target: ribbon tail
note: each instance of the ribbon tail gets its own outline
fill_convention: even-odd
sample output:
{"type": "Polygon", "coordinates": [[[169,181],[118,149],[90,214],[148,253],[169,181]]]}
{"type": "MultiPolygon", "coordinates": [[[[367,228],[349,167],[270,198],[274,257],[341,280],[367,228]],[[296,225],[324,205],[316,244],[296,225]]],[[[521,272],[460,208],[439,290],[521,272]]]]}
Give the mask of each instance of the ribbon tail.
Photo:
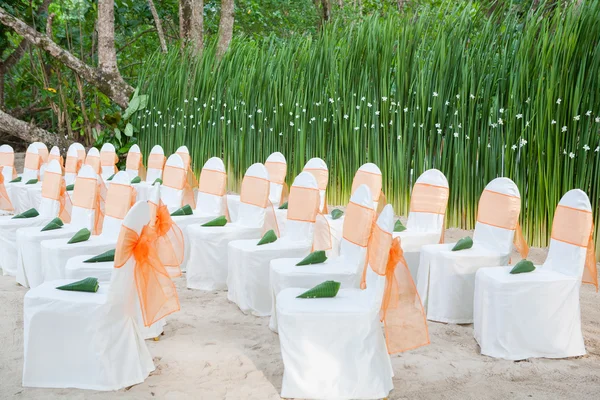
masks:
{"type": "Polygon", "coordinates": [[[377,207],[377,208],[376,212],[378,216],[387,204],[387,199],[382,189],[380,196],[377,207]]]}
{"type": "Polygon", "coordinates": [[[273,230],[278,238],[280,238],[280,233],[277,220],[275,211],[272,202],[268,199],[268,203],[265,209],[265,220],[263,226],[263,234],[270,230],[273,230]]]}
{"type": "Polygon", "coordinates": [[[594,285],[596,288],[596,292],[598,292],[598,280],[596,259],[594,243],[593,238],[594,227],[592,223],[592,228],[588,242],[586,254],[585,266],[583,275],[582,280],[583,283],[590,284],[594,285]]]}
{"type": "Polygon", "coordinates": [[[331,235],[330,226],[327,220],[323,214],[317,213],[313,234],[313,242],[312,251],[326,251],[332,249],[332,242],[331,235]]]}
{"type": "Polygon", "coordinates": [[[517,225],[515,230],[514,239],[514,244],[523,259],[525,259],[527,256],[529,252],[529,248],[523,235],[519,222],[517,222],[517,225]]]}

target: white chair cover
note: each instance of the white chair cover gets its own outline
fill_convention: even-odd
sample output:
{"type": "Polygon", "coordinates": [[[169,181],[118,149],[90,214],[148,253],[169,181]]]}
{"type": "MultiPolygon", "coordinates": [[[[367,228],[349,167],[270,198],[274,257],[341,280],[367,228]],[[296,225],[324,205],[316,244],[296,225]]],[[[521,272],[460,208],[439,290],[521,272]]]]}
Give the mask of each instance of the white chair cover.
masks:
{"type": "MultiPolygon", "coordinates": [[[[25,158],[25,163],[21,177],[21,182],[11,184],[7,186],[8,193],[14,207],[16,214],[21,213],[31,208],[35,208],[39,207],[39,203],[37,203],[30,198],[28,188],[35,186],[39,186],[39,182],[35,184],[26,185],[27,182],[33,179],[40,179],[40,170],[42,163],[42,159],[37,145],[35,143],[28,145],[25,158]]],[[[41,201],[41,190],[39,200],[41,201]]]]}
{"type": "MultiPolygon", "coordinates": [[[[17,272],[17,233],[20,228],[35,227],[39,230],[39,227],[46,224],[52,219],[58,215],[60,208],[60,203],[53,199],[47,198],[43,198],[37,210],[39,214],[37,217],[20,219],[13,219],[13,216],[4,216],[0,217],[0,265],[4,275],[16,276],[17,272]]],[[[48,167],[48,171],[61,174],[61,169],[59,163],[53,160],[48,167]]]]}
{"type": "MultiPolygon", "coordinates": [[[[57,290],[56,287],[73,281],[67,280],[49,281],[25,294],[24,307],[24,348],[23,387],[74,388],[100,390],[116,390],[143,382],[154,369],[152,358],[145,344],[136,321],[135,311],[139,306],[134,279],[134,260],[132,256],[124,266],[114,270],[110,285],[101,285],[97,293],[74,292],[57,290]]],[[[149,222],[149,209],[146,203],[138,203],[126,217],[124,225],[139,233],[149,222]]]]}
{"type": "Polygon", "coordinates": [[[67,186],[74,184],[77,174],[83,162],[80,158],[79,146],[82,145],[78,143],[74,143],[70,145],[67,151],[67,156],[65,168],[65,182],[67,186]]]}
{"type": "MultiPolygon", "coordinates": [[[[183,190],[186,177],[182,158],[176,154],[172,154],[167,160],[165,166],[165,174],[161,188],[161,200],[168,208],[170,212],[172,212],[182,207],[183,203],[183,190]]],[[[149,170],[147,174],[151,174],[149,170]]]]}
{"type": "Polygon", "coordinates": [[[446,178],[442,172],[436,169],[429,169],[419,176],[413,188],[409,213],[405,231],[393,233],[393,237],[400,237],[403,251],[413,279],[416,282],[421,249],[423,245],[443,243],[444,221],[449,191],[449,186],[446,178]]]}
{"type": "MultiPolygon", "coordinates": [[[[272,309],[272,296],[269,282],[270,268],[270,262],[275,259],[283,257],[303,257],[309,254],[312,246],[314,222],[294,220],[288,220],[286,231],[282,237],[274,242],[258,246],[256,239],[231,241],[228,248],[228,299],[236,304],[245,313],[251,313],[257,316],[270,316],[272,309]]],[[[318,190],[317,182],[313,175],[306,171],[297,176],[291,190],[297,187],[318,190]]],[[[315,205],[301,204],[317,211],[319,198],[317,196],[315,205]]],[[[292,204],[289,211],[293,213],[292,204]]]]}
{"type": "MultiPolygon", "coordinates": [[[[237,220],[222,227],[203,227],[199,225],[192,225],[187,228],[187,234],[189,242],[190,254],[186,267],[187,273],[187,287],[191,289],[212,290],[225,290],[228,279],[228,253],[227,248],[230,241],[242,239],[256,239],[260,238],[265,220],[265,207],[243,202],[239,206],[239,216],[237,220]]],[[[266,167],[259,162],[249,167],[244,177],[265,181],[269,179],[266,167]]],[[[268,199],[268,188],[259,194],[268,199]]]]}
{"type": "Polygon", "coordinates": [[[157,179],[162,179],[164,165],[163,168],[159,168],[160,163],[157,161],[164,160],[164,152],[163,148],[159,145],[155,145],[151,150],[148,160],[148,165],[147,169],[146,182],[152,184],[157,179]],[[149,161],[152,157],[152,162],[149,161]]]}
{"type": "Polygon", "coordinates": [[[476,270],[484,267],[508,265],[515,229],[507,229],[480,222],[479,216],[483,210],[484,195],[488,193],[505,198],[515,200],[510,207],[496,208],[495,212],[498,219],[511,220],[512,224],[517,224],[520,207],[520,195],[517,186],[509,178],[496,178],[486,186],[479,204],[479,213],[474,232],[472,248],[454,252],[450,251],[456,243],[426,245],[422,247],[421,252],[417,283],[418,292],[426,311],[428,320],[450,323],[462,324],[473,323],[473,297],[476,270]]]}
{"type": "MultiPolygon", "coordinates": [[[[329,280],[340,282],[342,288],[359,288],[360,283],[367,256],[367,248],[343,238],[341,242],[341,249],[338,257],[331,257],[321,264],[301,266],[295,266],[303,258],[281,258],[272,260],[270,264],[270,288],[273,304],[269,326],[272,331],[277,332],[276,298],[281,291],[287,288],[311,288],[324,281],[329,280]]],[[[372,204],[372,196],[367,185],[361,185],[352,195],[350,201],[360,206],[371,209],[372,204]]],[[[359,222],[346,219],[344,223],[353,225],[346,232],[364,228],[359,222]]],[[[367,229],[367,239],[371,229],[370,225],[367,229]]]]}
{"type": "MultiPolygon", "coordinates": [[[[376,399],[385,398],[393,388],[392,378],[394,374],[391,365],[380,323],[380,309],[386,277],[373,273],[367,275],[367,290],[353,289],[341,289],[335,298],[303,299],[295,298],[307,288],[286,288],[278,294],[276,310],[279,323],[279,336],[284,369],[281,394],[282,398],[360,399],[376,399]]],[[[391,232],[393,228],[393,208],[389,205],[382,210],[377,222],[382,231],[391,232]]],[[[330,278],[324,278],[320,283],[330,278]]]]}
{"type": "MultiPolygon", "coordinates": [[[[42,260],[42,248],[41,243],[45,240],[63,238],[71,238],[79,229],[86,228],[92,230],[95,222],[95,210],[92,208],[87,208],[79,207],[74,201],[71,216],[71,223],[65,225],[60,229],[41,232],[39,227],[27,228],[18,229],[16,233],[17,253],[17,258],[16,262],[17,270],[17,282],[26,287],[35,287],[44,282],[44,272],[42,260]]],[[[77,179],[98,181],[98,176],[90,165],[83,165],[80,170],[77,179]]],[[[79,191],[83,191],[88,190],[83,186],[79,186],[79,190],[76,182],[75,188],[71,197],[72,200],[79,196],[79,191]]]]}
{"type": "Polygon", "coordinates": [[[586,243],[592,231],[592,210],[588,197],[583,191],[576,189],[566,193],[559,203],[555,217],[547,259],[531,273],[509,274],[513,266],[497,268],[482,268],[476,273],[474,303],[474,335],[481,348],[481,353],[492,357],[514,360],[526,359],[533,357],[560,358],[580,356],[586,353],[582,334],[579,295],[586,254],[586,243]],[[557,218],[562,209],[566,214],[557,218]]]}
{"type": "Polygon", "coordinates": [[[9,145],[4,144],[0,146],[0,167],[3,167],[2,172],[6,184],[13,180],[15,175],[16,175],[15,171],[14,160],[14,152],[13,148],[9,145]]]}
{"type": "Polygon", "coordinates": [[[105,143],[102,147],[100,151],[101,163],[101,175],[104,180],[106,180],[117,172],[116,163],[118,160],[116,153],[116,150],[113,144],[109,143],[105,143]]]}
{"type": "Polygon", "coordinates": [[[135,190],[131,187],[128,173],[123,170],[114,175],[108,190],[105,208],[106,212],[102,226],[102,234],[89,237],[87,241],[69,244],[70,237],[45,240],[41,242],[41,250],[43,266],[44,281],[66,278],[65,267],[69,259],[78,255],[93,253],[99,254],[115,248],[123,220],[130,208],[135,202],[135,190]]]}
{"type": "MultiPolygon", "coordinates": [[[[143,171],[140,171],[140,166],[138,165],[131,165],[127,164],[126,167],[125,171],[129,174],[130,179],[133,179],[138,176],[143,171]]],[[[130,154],[135,154],[140,156],[141,157],[142,156],[140,148],[137,144],[133,144],[130,148],[128,152],[128,158],[130,154]]]]}

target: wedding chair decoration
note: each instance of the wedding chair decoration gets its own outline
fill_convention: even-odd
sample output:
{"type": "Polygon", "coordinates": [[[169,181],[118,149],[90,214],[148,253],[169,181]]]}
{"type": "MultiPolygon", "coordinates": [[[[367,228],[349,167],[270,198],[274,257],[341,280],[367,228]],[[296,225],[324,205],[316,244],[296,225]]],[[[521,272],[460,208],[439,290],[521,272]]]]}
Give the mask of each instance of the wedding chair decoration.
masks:
{"type": "Polygon", "coordinates": [[[109,286],[101,284],[97,293],[86,293],[57,290],[56,287],[73,281],[63,280],[47,282],[27,293],[24,302],[24,349],[23,386],[30,387],[76,388],[99,390],[116,390],[143,382],[154,369],[152,358],[144,341],[135,315],[140,310],[145,326],[150,326],[172,312],[179,310],[179,303],[175,287],[161,263],[153,245],[156,238],[156,232],[150,225],[150,213],[148,203],[140,202],[132,208],[123,222],[115,254],[114,269],[109,286]]]}
{"type": "Polygon", "coordinates": [[[313,175],[307,172],[303,172],[295,178],[290,191],[289,200],[287,229],[281,238],[271,243],[259,245],[255,239],[231,241],[228,245],[228,299],[236,304],[245,313],[251,313],[257,316],[270,316],[272,308],[272,297],[269,283],[270,275],[270,262],[275,259],[283,257],[304,257],[314,250],[328,250],[331,245],[328,226],[324,217],[319,213],[320,199],[319,188],[316,180],[313,175]],[[322,222],[316,225],[319,216],[322,222]],[[319,232],[321,228],[325,233],[319,232]]]}
{"type": "Polygon", "coordinates": [[[49,154],[47,146],[44,143],[40,142],[34,142],[33,144],[38,148],[38,152],[41,158],[41,163],[42,165],[47,163],[48,161],[49,154]]]}
{"type": "Polygon", "coordinates": [[[84,160],[80,158],[79,150],[77,144],[79,143],[75,143],[68,147],[67,154],[65,164],[65,174],[64,178],[67,186],[73,185],[76,179],[77,175],[83,164],[84,160]]]}
{"type": "MultiPolygon", "coordinates": [[[[219,227],[209,227],[198,225],[192,225],[187,228],[187,232],[190,254],[186,267],[187,287],[191,289],[212,290],[219,290],[226,289],[228,268],[227,255],[227,249],[230,241],[244,239],[254,239],[258,240],[269,225],[265,223],[267,219],[267,210],[272,211],[272,206],[269,202],[269,184],[267,168],[259,162],[248,167],[242,182],[241,197],[239,208],[239,217],[235,221],[219,227]]],[[[274,221],[270,223],[276,225],[274,221]]]]}
{"type": "Polygon", "coordinates": [[[171,213],[184,205],[184,190],[186,183],[186,171],[184,167],[183,161],[178,154],[172,154],[167,160],[164,168],[161,189],[161,200],[168,208],[171,213]]]}
{"type": "Polygon", "coordinates": [[[304,266],[296,266],[302,258],[280,258],[272,260],[270,264],[270,290],[273,304],[269,326],[272,331],[277,332],[276,297],[283,289],[296,287],[309,288],[329,279],[341,283],[341,288],[358,288],[366,265],[369,239],[376,216],[375,211],[372,206],[372,197],[368,185],[361,185],[352,195],[346,209],[347,216],[344,220],[343,231],[343,237],[341,241],[339,256],[328,258],[324,263],[304,266]]]}
{"type": "Polygon", "coordinates": [[[102,168],[101,164],[100,153],[98,149],[94,147],[93,147],[89,149],[87,154],[85,160],[84,164],[92,167],[94,172],[101,177],[102,173],[102,168]]]}
{"type": "Polygon", "coordinates": [[[185,170],[186,170],[186,183],[184,187],[183,200],[184,204],[189,204],[194,210],[196,206],[195,192],[197,191],[199,184],[198,180],[195,175],[193,169],[192,161],[187,146],[180,146],[175,152],[182,158],[185,170]]]}
{"type": "Polygon", "coordinates": [[[481,354],[511,360],[519,360],[533,357],[560,358],[580,356],[586,354],[581,327],[580,292],[581,283],[591,283],[598,288],[595,254],[594,254],[592,209],[587,194],[575,188],[564,195],[557,206],[553,222],[548,254],[545,262],[532,272],[517,274],[510,273],[512,267],[482,268],[477,271],[475,282],[474,307],[474,335],[481,348],[481,354]]]}
{"type": "Polygon", "coordinates": [[[69,208],[68,199],[62,178],[60,166],[56,160],[49,164],[47,171],[47,179],[43,182],[42,199],[37,209],[39,215],[29,218],[16,218],[19,216],[4,216],[0,217],[0,265],[5,275],[15,276],[17,273],[17,243],[18,229],[29,227],[37,227],[36,229],[46,224],[59,214],[68,219],[69,208]]]}
{"type": "Polygon", "coordinates": [[[146,178],[145,182],[151,185],[158,179],[163,179],[163,171],[165,167],[166,157],[165,157],[163,148],[159,145],[155,145],[151,150],[148,158],[147,167],[146,178]]]}
{"type": "Polygon", "coordinates": [[[92,252],[104,252],[115,248],[122,223],[129,210],[136,201],[136,190],[130,185],[129,175],[122,170],[114,176],[108,189],[101,231],[87,240],[76,243],[69,243],[69,238],[59,238],[41,241],[41,247],[44,281],[65,278],[65,266],[71,257],[92,252]]]}
{"type": "Polygon", "coordinates": [[[10,167],[4,166],[0,166],[0,217],[2,216],[11,215],[14,211],[14,207],[6,189],[5,183],[5,179],[4,170],[6,169],[10,171],[10,167]]]}
{"type": "Polygon", "coordinates": [[[141,177],[142,181],[146,179],[146,171],[143,162],[143,158],[139,145],[135,144],[130,147],[126,159],[126,171],[129,175],[130,179],[134,179],[136,177],[141,177]]]}
{"type": "MultiPolygon", "coordinates": [[[[47,167],[52,160],[56,160],[61,167],[61,176],[64,171],[64,162],[59,149],[56,145],[51,150],[47,157],[47,162],[41,165],[40,170],[40,180],[35,184],[26,185],[25,188],[27,192],[28,199],[28,203],[30,206],[30,208],[37,208],[41,202],[42,198],[42,183],[45,178],[45,172],[47,167]]],[[[45,146],[41,147],[38,144],[38,150],[43,152],[45,149],[47,153],[47,149],[45,146]]]]}
{"type": "MultiPolygon", "coordinates": [[[[287,163],[285,158],[281,152],[275,152],[268,157],[264,164],[267,169],[269,176],[270,186],[269,199],[273,205],[275,210],[287,200],[287,186],[285,182],[285,178],[287,173],[287,163]]],[[[237,221],[240,202],[240,195],[228,195],[227,199],[229,214],[232,221],[237,221]]]]}
{"type": "Polygon", "coordinates": [[[7,191],[17,214],[25,211],[31,208],[39,207],[39,204],[31,204],[27,188],[31,184],[36,184],[40,179],[40,169],[42,165],[42,159],[40,155],[38,147],[34,142],[27,147],[25,158],[23,172],[20,176],[20,180],[21,181],[7,184],[7,191]]]}
{"type": "Polygon", "coordinates": [[[461,251],[451,251],[456,243],[426,245],[422,247],[418,272],[417,288],[426,310],[428,320],[450,323],[464,324],[473,322],[473,300],[476,271],[483,267],[496,267],[508,264],[513,242],[524,259],[529,251],[522,236],[518,221],[521,204],[519,191],[514,182],[507,178],[496,178],[487,185],[482,194],[479,203],[472,247],[461,251]]]}
{"type": "Polygon", "coordinates": [[[443,243],[445,228],[445,216],[449,194],[449,186],[446,178],[442,172],[436,169],[430,169],[421,174],[415,183],[411,195],[408,218],[404,231],[392,233],[394,237],[400,237],[404,255],[414,280],[416,281],[421,249],[424,245],[443,243]]]}
{"type": "Polygon", "coordinates": [[[102,147],[100,151],[101,173],[102,178],[106,181],[110,177],[118,172],[116,165],[119,161],[114,145],[110,143],[105,143],[102,147]]]}
{"type": "Polygon", "coordinates": [[[18,229],[16,233],[17,255],[16,265],[17,269],[17,282],[26,287],[35,287],[44,282],[44,270],[43,265],[47,260],[42,260],[42,241],[61,238],[70,238],[81,229],[85,228],[97,233],[97,226],[102,224],[104,208],[101,203],[102,178],[96,174],[91,166],[85,164],[79,171],[72,194],[68,197],[72,203],[71,216],[71,222],[65,224],[59,229],[41,231],[40,226],[18,229]]]}
{"type": "Polygon", "coordinates": [[[6,183],[7,183],[16,178],[17,178],[17,172],[15,166],[15,157],[13,148],[9,145],[0,145],[0,166],[2,169],[2,174],[6,183]]]}
{"type": "Polygon", "coordinates": [[[393,372],[389,355],[429,344],[429,336],[422,306],[402,255],[399,239],[392,239],[393,221],[394,216],[391,205],[387,205],[379,215],[370,238],[368,264],[365,275],[365,289],[350,288],[340,289],[334,298],[296,298],[307,289],[287,288],[277,295],[277,311],[279,323],[279,335],[284,369],[281,397],[288,398],[365,399],[386,398],[393,387],[393,372]],[[382,334],[381,321],[384,327],[385,339],[382,334]],[[397,274],[396,269],[401,269],[405,273],[397,274]],[[397,280],[398,274],[403,279],[397,280]]]}

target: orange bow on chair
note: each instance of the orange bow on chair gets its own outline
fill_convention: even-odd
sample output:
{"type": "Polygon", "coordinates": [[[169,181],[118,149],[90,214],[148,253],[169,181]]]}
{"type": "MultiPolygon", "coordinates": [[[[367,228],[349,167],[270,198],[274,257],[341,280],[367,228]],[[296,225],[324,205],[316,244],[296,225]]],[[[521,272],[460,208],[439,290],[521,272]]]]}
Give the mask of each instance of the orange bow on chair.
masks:
{"type": "Polygon", "coordinates": [[[133,256],[135,261],[134,270],[134,276],[138,295],[145,326],[149,326],[170,314],[180,310],[180,306],[175,286],[164,266],[155,247],[158,237],[157,228],[146,224],[139,235],[127,226],[122,226],[118,241],[118,246],[115,253],[115,268],[120,268],[133,256]]]}
{"type": "Polygon", "coordinates": [[[176,277],[181,276],[181,271],[180,267],[184,258],[184,240],[182,231],[173,221],[166,205],[162,204],[158,207],[149,201],[151,208],[156,210],[151,212],[151,216],[155,213],[156,217],[151,220],[157,232],[156,248],[158,256],[167,271],[171,277],[176,277]]]}
{"type": "Polygon", "coordinates": [[[6,190],[4,183],[5,180],[2,171],[4,167],[0,167],[0,210],[7,211],[14,211],[14,208],[6,190]]]}

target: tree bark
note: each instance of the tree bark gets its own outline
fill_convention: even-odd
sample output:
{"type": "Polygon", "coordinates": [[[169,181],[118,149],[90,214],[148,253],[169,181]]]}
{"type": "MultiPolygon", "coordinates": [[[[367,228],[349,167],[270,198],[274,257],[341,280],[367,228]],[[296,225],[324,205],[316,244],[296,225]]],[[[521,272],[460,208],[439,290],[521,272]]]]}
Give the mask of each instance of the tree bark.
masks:
{"type": "Polygon", "coordinates": [[[108,1],[111,5],[110,13],[108,17],[101,15],[101,11],[108,11],[104,0],[100,0],[98,21],[98,36],[104,35],[103,39],[98,39],[99,68],[92,68],[54,42],[46,35],[38,32],[19,19],[11,15],[0,7],[0,23],[12,28],[15,32],[34,45],[44,50],[67,67],[72,70],[83,79],[98,89],[121,107],[126,108],[134,89],[122,79],[116,66],[116,53],[114,49],[114,40],[105,36],[112,31],[114,34],[114,27],[110,29],[106,27],[100,29],[101,21],[106,25],[107,20],[114,21],[114,12],[112,8],[113,1],[108,1]],[[110,54],[100,54],[106,51],[110,54]]]}
{"type": "Polygon", "coordinates": [[[203,0],[191,0],[191,10],[190,33],[190,40],[192,41],[193,49],[193,54],[201,54],[203,47],[203,9],[204,7],[203,0]]]}
{"type": "Polygon", "coordinates": [[[149,7],[153,16],[160,43],[161,49],[163,53],[164,53],[168,52],[167,47],[161,21],[156,10],[153,0],[148,0],[149,7]]]}
{"type": "Polygon", "coordinates": [[[98,16],[97,20],[98,42],[98,68],[104,73],[108,75],[119,75],[117,63],[116,52],[114,42],[114,0],[98,0],[98,16]]]}
{"type": "Polygon", "coordinates": [[[37,141],[43,142],[49,145],[53,146],[55,145],[62,149],[66,148],[70,142],[59,135],[52,133],[21,120],[18,119],[0,110],[0,133],[3,133],[18,137],[30,143],[37,141]]]}
{"type": "Polygon", "coordinates": [[[191,0],[179,0],[179,27],[181,44],[182,48],[186,46],[190,36],[191,26],[190,28],[191,20],[191,0]]]}
{"type": "Polygon", "coordinates": [[[219,25],[219,35],[216,55],[218,59],[221,59],[227,50],[232,39],[233,34],[234,18],[234,0],[221,0],[221,13],[219,25]]]}

